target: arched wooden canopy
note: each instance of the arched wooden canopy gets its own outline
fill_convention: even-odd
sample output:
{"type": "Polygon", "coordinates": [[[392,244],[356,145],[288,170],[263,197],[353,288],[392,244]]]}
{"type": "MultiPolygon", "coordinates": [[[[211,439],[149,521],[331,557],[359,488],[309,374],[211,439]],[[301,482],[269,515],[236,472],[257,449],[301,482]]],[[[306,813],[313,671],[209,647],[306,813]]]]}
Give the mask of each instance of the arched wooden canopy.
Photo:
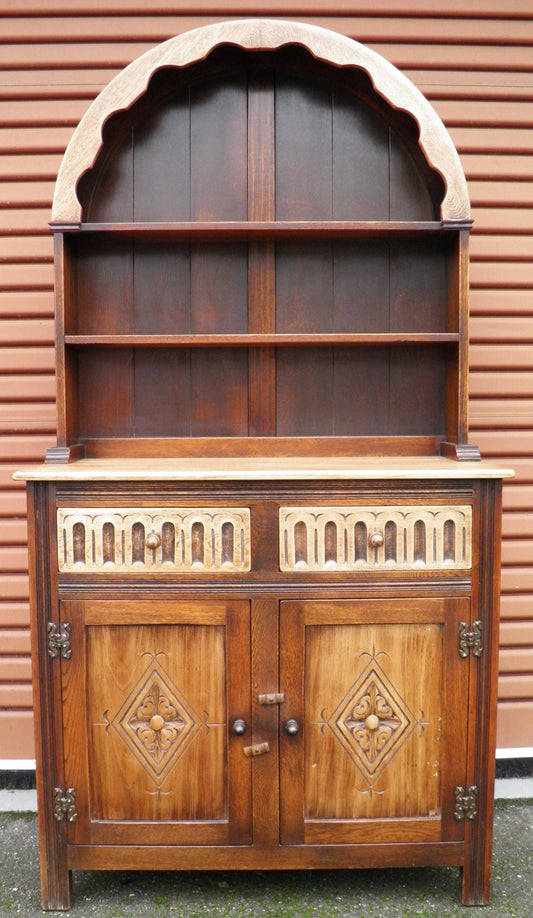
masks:
{"type": "Polygon", "coordinates": [[[106,121],[117,111],[129,109],[146,91],[151,78],[159,70],[166,67],[184,68],[204,60],[215,48],[226,44],[248,51],[273,51],[287,45],[298,45],[307,50],[317,60],[338,68],[351,67],[364,71],[370,79],[376,92],[392,107],[409,114],[417,123],[419,130],[419,146],[429,166],[442,177],[445,187],[440,213],[442,221],[462,221],[470,219],[470,206],[465,176],[455,147],[444,125],[428,101],[406,77],[385,59],[360,43],[332,31],[310,25],[283,21],[254,19],[214,24],[185,33],[165,42],[138,58],[116,76],[94,101],[80,122],[65,153],[57,180],[52,211],[52,224],[74,224],[82,222],[82,208],[76,194],[76,187],[80,178],[95,162],[103,143],[102,132],[106,121]]]}

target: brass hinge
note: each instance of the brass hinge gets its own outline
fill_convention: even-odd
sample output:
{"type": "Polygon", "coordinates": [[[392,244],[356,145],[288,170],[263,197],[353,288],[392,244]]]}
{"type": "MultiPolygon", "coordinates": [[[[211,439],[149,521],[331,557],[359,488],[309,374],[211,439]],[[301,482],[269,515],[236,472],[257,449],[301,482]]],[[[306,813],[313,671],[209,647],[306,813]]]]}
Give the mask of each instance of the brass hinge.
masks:
{"type": "Polygon", "coordinates": [[[483,622],[478,620],[472,623],[472,630],[468,632],[468,624],[465,622],[459,622],[458,628],[459,640],[459,646],[458,650],[459,654],[462,658],[467,658],[471,650],[473,656],[477,658],[481,656],[483,651],[482,637],[483,627],[483,622]]]}
{"type": "Polygon", "coordinates": [[[456,820],[461,821],[465,819],[472,820],[476,818],[478,811],[478,790],[477,786],[470,786],[467,788],[458,785],[455,789],[455,801],[454,816],[456,820]]]}
{"type": "Polygon", "coordinates": [[[53,793],[54,798],[53,811],[55,819],[59,822],[67,821],[69,823],[73,823],[77,820],[77,815],[75,807],[76,801],[76,792],[74,788],[68,788],[65,790],[54,786],[53,793]]]}
{"type": "Polygon", "coordinates": [[[62,659],[69,660],[71,657],[71,626],[68,622],[63,624],[58,628],[54,622],[47,623],[47,632],[48,654],[53,659],[57,659],[60,655],[62,659]]]}

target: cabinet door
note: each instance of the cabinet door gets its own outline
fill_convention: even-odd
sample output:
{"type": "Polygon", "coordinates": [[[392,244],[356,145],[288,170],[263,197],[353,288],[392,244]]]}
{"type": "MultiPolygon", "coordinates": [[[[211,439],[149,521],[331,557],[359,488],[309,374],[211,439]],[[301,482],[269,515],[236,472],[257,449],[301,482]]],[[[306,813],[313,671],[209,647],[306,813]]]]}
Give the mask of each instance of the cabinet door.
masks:
{"type": "Polygon", "coordinates": [[[62,660],[62,698],[66,783],[76,790],[77,821],[68,828],[70,841],[77,844],[248,844],[251,837],[251,805],[250,762],[242,753],[242,740],[230,729],[235,718],[250,719],[249,624],[248,602],[201,601],[71,601],[61,603],[62,618],[72,626],[71,660],[62,660]]]}
{"type": "Polygon", "coordinates": [[[468,620],[469,600],[445,598],[283,602],[281,612],[281,683],[286,696],[284,713],[298,722],[299,730],[291,735],[281,723],[281,840],[285,844],[408,843],[462,839],[463,825],[453,818],[455,786],[465,784],[469,666],[459,657],[457,640],[458,620],[468,620]]]}

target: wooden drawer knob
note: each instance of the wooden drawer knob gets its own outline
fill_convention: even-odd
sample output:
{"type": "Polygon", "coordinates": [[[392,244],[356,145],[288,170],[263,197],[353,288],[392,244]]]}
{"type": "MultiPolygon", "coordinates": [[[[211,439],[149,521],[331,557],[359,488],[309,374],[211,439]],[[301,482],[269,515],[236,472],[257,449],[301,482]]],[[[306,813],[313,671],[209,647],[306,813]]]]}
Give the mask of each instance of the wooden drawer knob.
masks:
{"type": "Polygon", "coordinates": [[[382,532],[376,530],[369,534],[368,540],[370,548],[379,548],[383,546],[384,542],[384,536],[382,532]]]}
{"type": "Polygon", "coordinates": [[[161,538],[155,531],[151,531],[146,538],[146,542],[145,543],[147,548],[151,550],[155,550],[160,547],[161,543],[161,538]]]}

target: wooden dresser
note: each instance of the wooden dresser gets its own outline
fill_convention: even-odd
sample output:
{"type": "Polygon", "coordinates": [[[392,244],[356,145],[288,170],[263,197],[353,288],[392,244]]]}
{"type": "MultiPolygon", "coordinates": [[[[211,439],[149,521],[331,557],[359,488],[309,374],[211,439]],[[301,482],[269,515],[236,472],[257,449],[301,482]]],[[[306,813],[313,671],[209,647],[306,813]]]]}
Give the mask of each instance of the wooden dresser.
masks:
{"type": "Polygon", "coordinates": [[[58,443],[42,466],[18,474],[27,480],[42,892],[43,909],[69,908],[71,871],[78,869],[272,869],[428,865],[461,866],[464,904],[483,904],[489,896],[496,701],[501,481],[513,473],[484,464],[468,441],[468,236],[471,223],[465,178],[451,140],[428,103],[398,71],[367,48],[332,32],[293,23],[255,20],[213,25],[172,39],[130,65],[94,102],[73,136],[58,177],[52,224],[56,241],[58,443]]]}

